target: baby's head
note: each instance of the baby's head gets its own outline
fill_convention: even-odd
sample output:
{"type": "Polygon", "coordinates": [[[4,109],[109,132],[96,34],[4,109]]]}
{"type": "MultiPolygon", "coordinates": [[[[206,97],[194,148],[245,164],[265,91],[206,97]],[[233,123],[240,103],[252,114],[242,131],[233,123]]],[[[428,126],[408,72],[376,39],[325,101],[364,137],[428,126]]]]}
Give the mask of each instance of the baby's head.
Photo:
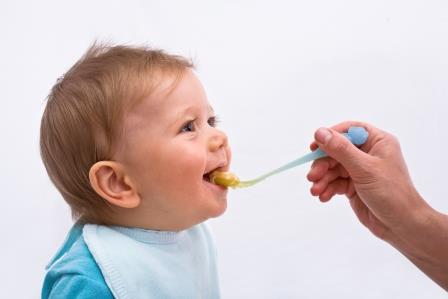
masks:
{"type": "Polygon", "coordinates": [[[87,52],[55,85],[51,92],[42,118],[40,143],[43,162],[52,181],[70,206],[74,218],[91,223],[122,225],[161,230],[181,230],[221,214],[225,211],[227,190],[209,182],[207,174],[217,169],[224,171],[228,170],[231,157],[226,135],[215,127],[216,118],[200,82],[194,74],[192,63],[182,57],[167,54],[163,51],[140,47],[94,45],[87,52]]]}

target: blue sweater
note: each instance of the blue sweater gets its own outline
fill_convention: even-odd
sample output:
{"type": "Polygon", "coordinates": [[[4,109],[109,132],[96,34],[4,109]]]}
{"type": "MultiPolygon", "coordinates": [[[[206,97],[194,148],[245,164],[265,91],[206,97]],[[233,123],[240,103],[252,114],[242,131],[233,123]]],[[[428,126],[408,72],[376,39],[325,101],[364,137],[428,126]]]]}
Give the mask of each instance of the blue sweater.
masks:
{"type": "Polygon", "coordinates": [[[182,232],[161,232],[132,228],[89,225],[83,226],[78,224],[73,227],[63,245],[47,267],[48,271],[44,280],[42,292],[42,298],[105,298],[219,298],[219,287],[217,277],[215,253],[211,236],[206,226],[201,224],[182,232]]]}
{"type": "Polygon", "coordinates": [[[47,266],[48,271],[45,277],[42,292],[42,298],[53,298],[51,299],[64,298],[93,298],[103,298],[105,299],[114,298],[103,278],[102,274],[91,254],[82,236],[82,225],[75,225],[71,230],[66,240],[53,259],[47,266]]]}

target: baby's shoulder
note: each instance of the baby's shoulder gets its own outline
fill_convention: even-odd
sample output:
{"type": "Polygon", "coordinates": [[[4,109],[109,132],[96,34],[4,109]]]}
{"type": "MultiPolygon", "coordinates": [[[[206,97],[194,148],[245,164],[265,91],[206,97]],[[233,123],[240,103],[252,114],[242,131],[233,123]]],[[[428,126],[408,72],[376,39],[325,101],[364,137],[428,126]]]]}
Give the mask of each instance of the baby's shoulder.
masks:
{"type": "Polygon", "coordinates": [[[113,297],[101,273],[82,236],[80,236],[66,252],[57,260],[52,263],[47,272],[44,281],[42,292],[42,298],[113,298],[113,297]]]}

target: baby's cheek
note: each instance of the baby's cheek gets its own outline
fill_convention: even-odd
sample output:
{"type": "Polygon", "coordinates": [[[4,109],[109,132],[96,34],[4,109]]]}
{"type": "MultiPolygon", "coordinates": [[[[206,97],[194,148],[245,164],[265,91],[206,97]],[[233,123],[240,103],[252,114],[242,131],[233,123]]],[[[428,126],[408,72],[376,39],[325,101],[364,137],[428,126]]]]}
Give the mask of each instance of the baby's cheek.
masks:
{"type": "Polygon", "coordinates": [[[181,157],[179,157],[180,161],[179,161],[182,165],[181,167],[187,172],[194,174],[194,173],[199,174],[202,176],[206,166],[207,160],[206,161],[207,157],[206,154],[202,151],[198,149],[194,148],[189,148],[183,152],[181,157]]]}

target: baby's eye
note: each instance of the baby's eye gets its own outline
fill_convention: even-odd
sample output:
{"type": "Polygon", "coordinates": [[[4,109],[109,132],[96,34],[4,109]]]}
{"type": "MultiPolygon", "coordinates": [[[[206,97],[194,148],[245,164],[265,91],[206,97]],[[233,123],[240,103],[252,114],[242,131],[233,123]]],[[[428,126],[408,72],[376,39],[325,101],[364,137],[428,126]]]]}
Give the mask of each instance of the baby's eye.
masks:
{"type": "Polygon", "coordinates": [[[194,121],[189,121],[185,124],[184,124],[181,130],[181,132],[193,132],[195,128],[194,127],[194,121]]]}
{"type": "Polygon", "coordinates": [[[218,117],[216,116],[212,116],[214,117],[210,117],[207,122],[208,122],[208,124],[212,127],[216,127],[219,122],[218,117]]]}

